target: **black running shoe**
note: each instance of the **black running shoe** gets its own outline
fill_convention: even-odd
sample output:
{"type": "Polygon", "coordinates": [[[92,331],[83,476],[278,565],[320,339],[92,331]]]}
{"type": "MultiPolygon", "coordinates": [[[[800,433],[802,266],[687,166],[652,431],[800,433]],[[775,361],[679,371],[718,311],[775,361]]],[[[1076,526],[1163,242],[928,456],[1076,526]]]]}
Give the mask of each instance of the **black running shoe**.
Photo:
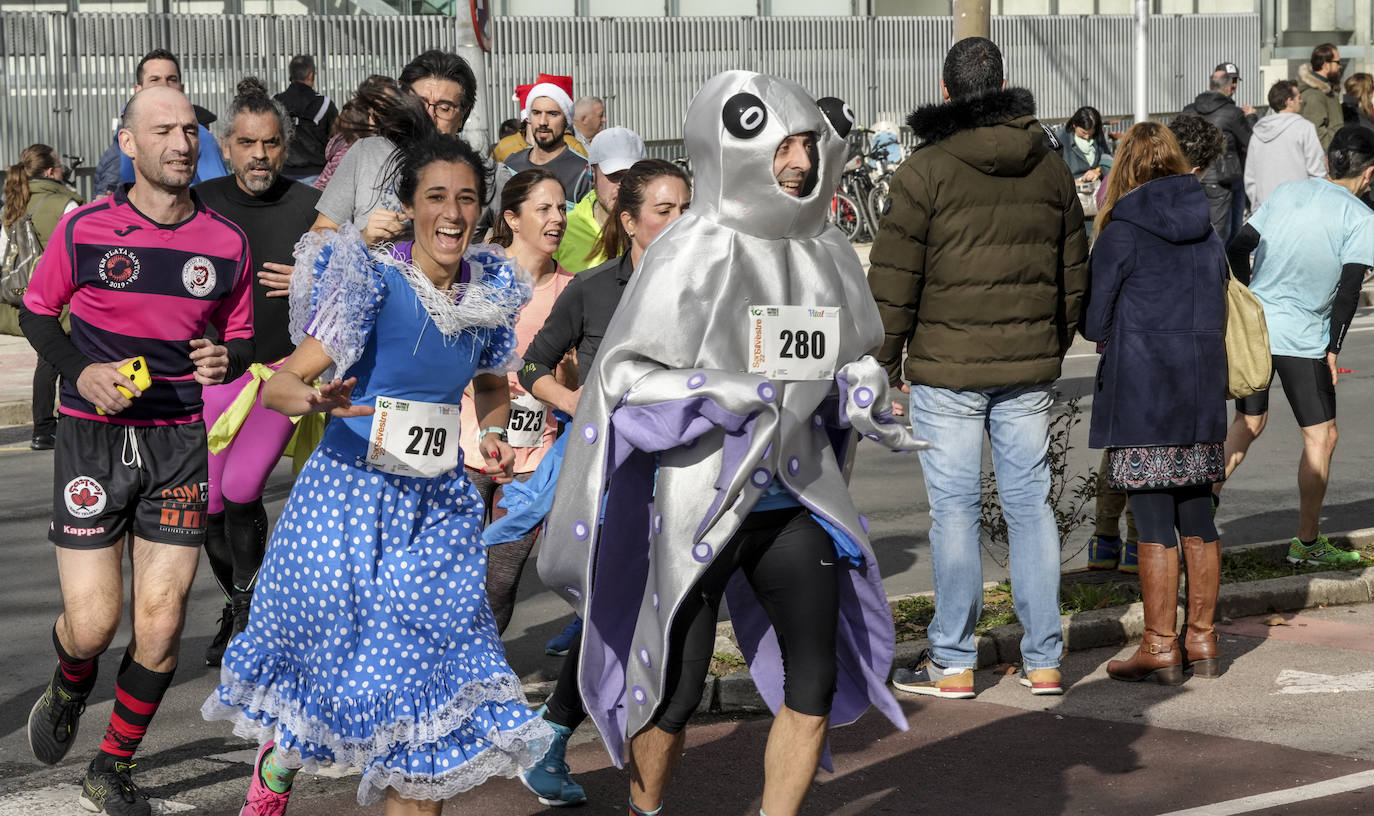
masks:
{"type": "Polygon", "coordinates": [[[253,595],[252,591],[242,592],[235,590],[230,605],[230,610],[232,619],[229,640],[246,630],[249,620],[253,595]]]}
{"type": "Polygon", "coordinates": [[[205,654],[205,662],[208,667],[217,667],[221,665],[223,655],[233,634],[234,620],[234,608],[231,602],[226,601],[219,620],[219,627],[218,631],[207,648],[205,654]]]}
{"type": "Polygon", "coordinates": [[[79,720],[85,708],[85,696],[70,695],[61,685],[56,672],[47,688],[31,710],[27,726],[28,739],[33,755],[41,762],[52,765],[60,761],[70,749],[78,730],[79,720]]]}
{"type": "Polygon", "coordinates": [[[136,765],[116,760],[113,770],[103,771],[97,770],[93,761],[84,778],[80,803],[86,810],[111,816],[151,816],[152,810],[147,795],[132,781],[131,772],[136,765]]]}

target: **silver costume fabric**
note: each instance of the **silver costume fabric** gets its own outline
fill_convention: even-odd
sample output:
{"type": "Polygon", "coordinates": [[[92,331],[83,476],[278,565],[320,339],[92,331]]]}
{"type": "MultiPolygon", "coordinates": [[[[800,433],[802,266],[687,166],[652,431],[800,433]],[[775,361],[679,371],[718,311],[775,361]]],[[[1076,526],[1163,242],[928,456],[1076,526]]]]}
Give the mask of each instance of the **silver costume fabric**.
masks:
{"type": "MultiPolygon", "coordinates": [[[[538,565],[542,580],[569,600],[586,618],[579,682],[585,704],[617,766],[624,760],[627,740],[647,725],[664,692],[663,668],[672,619],[681,602],[773,481],[783,487],[821,523],[851,566],[841,573],[837,687],[830,723],[849,724],[874,704],[902,729],[906,722],[885,684],[896,636],[865,526],[849,495],[845,475],[859,433],[897,451],[926,446],[891,414],[886,374],[870,355],[883,340],[882,325],[855,251],[825,217],[845,159],[845,142],[815,100],[797,84],[744,70],[714,76],[698,93],[685,115],[685,141],[696,174],[692,209],[662,232],[644,254],[606,334],[579,403],[538,565]],[[836,374],[824,380],[780,381],[750,373],[749,305],[840,307],[836,374]],[[783,192],[773,175],[774,152],[788,134],[814,133],[818,181],[800,198],[783,192]]],[[[732,620],[756,685],[774,712],[783,702],[781,660],[776,635],[744,578],[736,572],[725,594],[732,620]]]]}

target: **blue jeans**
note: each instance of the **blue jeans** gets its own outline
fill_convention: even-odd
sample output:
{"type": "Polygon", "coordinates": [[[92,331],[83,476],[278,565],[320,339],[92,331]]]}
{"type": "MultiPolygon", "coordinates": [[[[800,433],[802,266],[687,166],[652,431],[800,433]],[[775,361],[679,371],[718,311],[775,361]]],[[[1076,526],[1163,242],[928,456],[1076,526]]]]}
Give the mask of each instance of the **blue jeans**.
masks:
{"type": "Polygon", "coordinates": [[[976,667],[975,624],[981,613],[983,580],[980,541],[980,482],[984,432],[989,436],[1003,515],[1009,530],[1010,565],[1015,611],[1025,631],[1020,646],[1025,671],[1058,667],[1063,648],[1059,609],[1060,541],[1056,522],[1049,504],[1048,428],[1053,386],[1047,384],[959,391],[920,385],[911,385],[910,414],[914,430],[934,446],[919,453],[931,510],[930,546],[935,596],[935,616],[928,630],[933,658],[941,665],[954,668],[976,667]]]}

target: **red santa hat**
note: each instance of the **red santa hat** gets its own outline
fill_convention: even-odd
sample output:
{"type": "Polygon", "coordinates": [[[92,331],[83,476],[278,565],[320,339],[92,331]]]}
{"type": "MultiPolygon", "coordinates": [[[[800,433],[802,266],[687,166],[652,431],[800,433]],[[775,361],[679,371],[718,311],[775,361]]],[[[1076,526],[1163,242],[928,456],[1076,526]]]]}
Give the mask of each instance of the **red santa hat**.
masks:
{"type": "Polygon", "coordinates": [[[529,119],[529,104],[533,99],[544,97],[551,99],[562,109],[570,126],[573,118],[572,77],[566,76],[540,74],[535,83],[528,85],[519,85],[516,90],[516,97],[521,109],[521,119],[529,119]]]}

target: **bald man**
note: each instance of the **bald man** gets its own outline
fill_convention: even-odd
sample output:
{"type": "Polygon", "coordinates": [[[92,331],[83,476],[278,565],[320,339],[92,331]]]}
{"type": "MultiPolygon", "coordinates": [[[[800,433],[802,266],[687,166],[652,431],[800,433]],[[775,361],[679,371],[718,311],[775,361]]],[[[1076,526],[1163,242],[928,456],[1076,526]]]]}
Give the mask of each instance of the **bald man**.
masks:
{"type": "Polygon", "coordinates": [[[200,144],[194,109],[180,91],[162,85],[141,90],[125,110],[118,140],[136,171],[133,185],[64,216],[36,269],[21,310],[20,324],[34,348],[60,370],[63,380],[54,467],[53,517],[48,538],[55,544],[63,605],[52,634],[59,665],[27,721],[29,742],[37,759],[55,765],[70,750],[102,656],[120,624],[123,602],[122,560],[127,548],[132,569],[131,621],[133,636],[118,667],[115,704],[97,752],[85,775],[81,799],[87,809],[116,816],[148,816],[150,804],[131,778],[132,758],[174,676],[187,596],[205,537],[207,452],[200,388],[238,378],[252,359],[251,262],[246,238],[234,225],[206,208],[190,191],[200,144]],[[62,332],[57,316],[70,306],[71,336],[62,332]],[[219,344],[203,337],[209,325],[216,327],[219,344]]]}

